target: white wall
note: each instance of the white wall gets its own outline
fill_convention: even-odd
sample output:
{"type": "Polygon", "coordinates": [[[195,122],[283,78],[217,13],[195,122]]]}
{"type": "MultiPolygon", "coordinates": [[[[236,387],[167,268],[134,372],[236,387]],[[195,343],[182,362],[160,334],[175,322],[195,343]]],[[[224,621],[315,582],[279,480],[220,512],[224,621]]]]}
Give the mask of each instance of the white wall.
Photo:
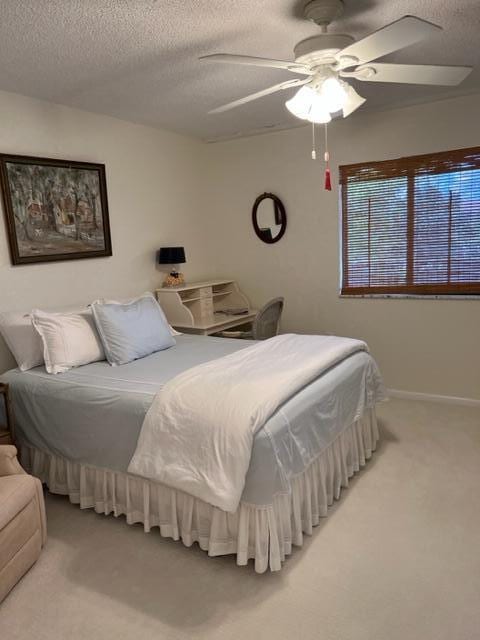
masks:
{"type": "MultiPolygon", "coordinates": [[[[162,282],[163,275],[156,270],[154,260],[157,247],[178,243],[186,247],[188,261],[184,270],[187,275],[193,271],[199,275],[209,265],[202,240],[204,226],[198,203],[198,193],[203,183],[200,176],[202,144],[181,136],[4,92],[0,92],[0,152],[105,163],[113,249],[113,257],[11,267],[4,223],[0,223],[0,310],[7,310],[64,305],[88,302],[98,296],[129,295],[153,288],[162,282]]],[[[2,341],[0,345],[0,371],[11,363],[2,341]]]]}
{"type": "Polygon", "coordinates": [[[359,113],[329,126],[334,188],[331,193],[323,191],[323,163],[310,160],[310,131],[308,127],[212,145],[206,149],[211,189],[208,210],[211,230],[215,232],[214,261],[219,273],[236,277],[257,306],[275,295],[285,295],[286,301],[283,329],[304,332],[328,332],[366,339],[383,372],[388,386],[399,389],[480,399],[480,300],[340,299],[338,295],[339,267],[337,165],[480,145],[480,95],[378,113],[359,113]],[[283,199],[288,215],[288,231],[279,244],[268,246],[257,239],[251,226],[251,207],[256,197],[264,191],[273,191],[283,199]]]}
{"type": "MultiPolygon", "coordinates": [[[[308,332],[329,332],[367,339],[390,387],[421,392],[480,398],[480,300],[403,300],[339,299],[338,294],[338,226],[337,165],[476,145],[480,144],[478,121],[480,95],[378,113],[356,115],[329,127],[335,189],[330,193],[323,191],[323,164],[310,161],[310,129],[303,128],[208,146],[181,136],[0,91],[0,152],[44,156],[105,163],[114,255],[110,258],[11,267],[4,225],[0,225],[0,306],[2,310],[84,303],[98,296],[127,295],[155,287],[163,278],[154,265],[154,252],[159,246],[179,243],[186,247],[188,262],[184,270],[190,280],[215,275],[236,277],[256,306],[277,294],[287,297],[283,329],[308,332]],[[251,209],[254,199],[263,191],[275,191],[286,204],[289,225],[285,236],[279,244],[268,246],[256,239],[251,226],[251,209]]],[[[0,370],[11,363],[0,343],[0,370]]]]}

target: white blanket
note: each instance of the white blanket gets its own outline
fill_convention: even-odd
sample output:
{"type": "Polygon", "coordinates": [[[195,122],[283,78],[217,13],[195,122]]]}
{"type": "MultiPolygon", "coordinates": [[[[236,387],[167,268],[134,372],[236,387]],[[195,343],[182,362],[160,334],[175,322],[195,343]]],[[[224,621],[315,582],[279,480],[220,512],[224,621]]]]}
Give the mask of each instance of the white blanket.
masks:
{"type": "Polygon", "coordinates": [[[146,477],[185,492],[229,512],[237,511],[243,489],[251,455],[254,435],[283,403],[327,370],[354,353],[368,349],[364,342],[347,338],[285,334],[256,344],[226,356],[189,369],[169,381],[157,394],[145,418],[135,453],[127,470],[131,473],[146,477]]]}

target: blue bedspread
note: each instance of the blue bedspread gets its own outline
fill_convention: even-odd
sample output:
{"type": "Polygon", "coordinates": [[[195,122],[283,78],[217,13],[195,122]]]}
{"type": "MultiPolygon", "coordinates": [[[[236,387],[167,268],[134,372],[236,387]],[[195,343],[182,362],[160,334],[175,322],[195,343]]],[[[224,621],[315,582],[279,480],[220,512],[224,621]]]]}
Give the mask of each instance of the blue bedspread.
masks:
{"type": "MultiPolygon", "coordinates": [[[[252,342],[190,335],[177,336],[176,346],[120,367],[112,367],[105,362],[93,363],[56,376],[50,375],[41,367],[22,373],[17,368],[2,375],[0,380],[10,382],[18,437],[37,448],[85,464],[125,472],[133,454],[145,415],[156,393],[163,384],[179,373],[191,367],[249,346],[252,342]]],[[[255,436],[252,456],[242,500],[257,505],[270,504],[275,493],[288,490],[290,477],[302,471],[346,427],[384,397],[383,385],[376,364],[370,355],[364,352],[355,354],[335,366],[282,405],[255,436]]]]}

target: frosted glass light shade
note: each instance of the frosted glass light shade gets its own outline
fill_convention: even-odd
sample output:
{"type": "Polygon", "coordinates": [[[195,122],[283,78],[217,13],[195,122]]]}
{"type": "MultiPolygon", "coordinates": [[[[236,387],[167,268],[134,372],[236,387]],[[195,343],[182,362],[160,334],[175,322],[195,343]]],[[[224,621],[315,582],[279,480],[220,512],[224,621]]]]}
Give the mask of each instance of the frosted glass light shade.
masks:
{"type": "Polygon", "coordinates": [[[322,97],[316,93],[315,93],[312,100],[311,105],[307,119],[311,122],[316,123],[323,124],[327,123],[331,121],[331,117],[329,112],[322,97]]]}
{"type": "Polygon", "coordinates": [[[301,119],[308,119],[309,114],[312,103],[312,101],[316,95],[315,91],[311,87],[304,86],[289,100],[285,104],[288,110],[295,116],[301,119]]]}
{"type": "Polygon", "coordinates": [[[339,80],[333,77],[331,77],[323,82],[321,90],[321,96],[323,99],[324,105],[329,112],[334,113],[342,109],[346,103],[348,98],[347,93],[339,80]]]}
{"type": "MultiPolygon", "coordinates": [[[[323,93],[308,86],[304,86],[289,100],[285,103],[287,108],[292,114],[301,119],[316,123],[327,123],[331,121],[331,117],[329,111],[328,104],[323,95],[323,93]]],[[[344,91],[342,87],[339,88],[344,91]]]]}

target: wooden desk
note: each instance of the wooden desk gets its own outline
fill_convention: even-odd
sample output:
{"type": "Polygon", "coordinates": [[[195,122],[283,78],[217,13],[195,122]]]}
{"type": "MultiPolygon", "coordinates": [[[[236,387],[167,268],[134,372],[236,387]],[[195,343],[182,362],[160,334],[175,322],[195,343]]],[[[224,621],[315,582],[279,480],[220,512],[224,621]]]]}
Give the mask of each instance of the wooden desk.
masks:
{"type": "Polygon", "coordinates": [[[203,335],[210,335],[228,329],[241,326],[252,322],[256,315],[256,310],[250,309],[249,301],[239,288],[236,282],[232,280],[213,280],[203,282],[191,283],[169,288],[165,287],[156,290],[156,296],[165,313],[170,324],[178,331],[203,335]],[[223,309],[248,308],[248,313],[241,315],[237,315],[222,313],[223,309]]]}

